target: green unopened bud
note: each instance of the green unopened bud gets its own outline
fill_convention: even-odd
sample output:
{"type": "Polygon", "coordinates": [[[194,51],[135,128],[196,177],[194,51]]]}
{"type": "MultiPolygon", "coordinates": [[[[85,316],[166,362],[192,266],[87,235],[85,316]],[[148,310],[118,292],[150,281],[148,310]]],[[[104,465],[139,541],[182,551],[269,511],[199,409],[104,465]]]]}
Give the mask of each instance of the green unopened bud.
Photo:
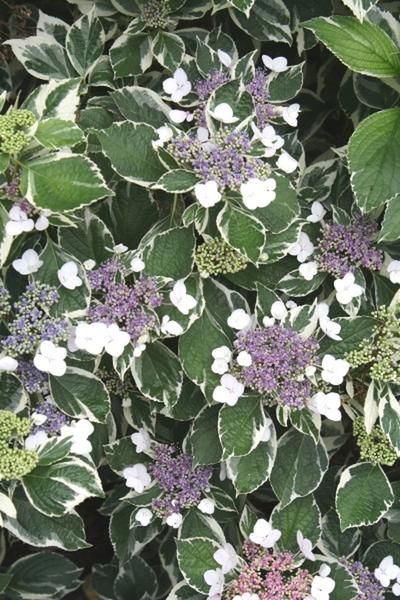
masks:
{"type": "Polygon", "coordinates": [[[34,469],[38,462],[38,456],[36,452],[28,450],[15,448],[9,448],[6,443],[0,441],[0,480],[16,480],[20,479],[34,469]]]}
{"type": "Polygon", "coordinates": [[[8,442],[16,438],[19,439],[24,437],[29,434],[32,426],[32,421],[28,418],[22,418],[9,411],[4,410],[0,410],[0,442],[8,442]]]}
{"type": "Polygon", "coordinates": [[[221,238],[217,238],[208,243],[201,244],[197,249],[195,255],[195,259],[199,272],[203,277],[212,276],[229,273],[235,273],[246,268],[248,263],[247,259],[234,248],[228,244],[221,238]]]}
{"type": "Polygon", "coordinates": [[[362,460],[370,461],[375,464],[381,464],[390,466],[394,464],[398,458],[394,448],[379,425],[375,425],[372,429],[371,433],[366,432],[364,421],[362,417],[357,417],[353,423],[353,432],[360,451],[360,456],[362,460]]]}

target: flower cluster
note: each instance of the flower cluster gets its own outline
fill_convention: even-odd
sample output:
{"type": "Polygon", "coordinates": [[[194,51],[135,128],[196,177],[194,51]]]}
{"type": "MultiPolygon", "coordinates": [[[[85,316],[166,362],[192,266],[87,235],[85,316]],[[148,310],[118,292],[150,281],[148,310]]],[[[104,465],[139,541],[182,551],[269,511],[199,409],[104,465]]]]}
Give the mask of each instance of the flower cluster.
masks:
{"type": "Polygon", "coordinates": [[[376,464],[393,465],[396,461],[398,457],[394,448],[379,425],[374,425],[371,432],[368,434],[365,428],[363,417],[357,417],[353,423],[353,432],[355,439],[360,451],[360,456],[362,460],[366,460],[376,464]]]}
{"type": "Polygon", "coordinates": [[[141,7],[141,19],[145,22],[147,29],[165,29],[168,24],[168,20],[167,15],[170,9],[168,0],[147,0],[141,7]]]}
{"type": "Polygon", "coordinates": [[[0,320],[2,320],[6,318],[9,314],[11,310],[11,300],[10,302],[11,297],[9,292],[8,291],[4,286],[0,286],[0,320]]]}
{"type": "Polygon", "coordinates": [[[259,128],[264,128],[277,114],[277,109],[267,100],[269,99],[268,86],[269,75],[265,69],[261,68],[257,68],[253,79],[246,87],[246,89],[253,99],[255,107],[257,124],[259,128]]]}
{"type": "Polygon", "coordinates": [[[234,344],[237,352],[248,359],[247,366],[240,367],[240,377],[245,386],[267,395],[271,402],[294,408],[302,408],[313,393],[311,383],[305,376],[306,368],[316,362],[316,353],[318,349],[318,342],[312,337],[305,339],[292,329],[275,324],[269,327],[257,327],[253,330],[240,331],[234,344]]]}
{"type": "Polygon", "coordinates": [[[248,263],[247,259],[231,246],[225,242],[222,238],[215,238],[209,242],[203,243],[196,248],[195,259],[200,274],[204,277],[211,276],[215,276],[228,273],[235,273],[246,268],[248,263]]]}
{"type": "Polygon", "coordinates": [[[44,431],[49,435],[59,434],[63,426],[70,424],[70,418],[58,409],[55,405],[48,401],[43,401],[36,405],[32,414],[32,416],[35,426],[33,429],[33,433],[37,432],[39,429],[44,431]]]}
{"type": "Polygon", "coordinates": [[[7,154],[18,155],[27,144],[29,143],[30,137],[26,130],[35,123],[36,117],[31,111],[23,109],[12,109],[7,114],[0,116],[0,152],[3,152],[7,154]]]}
{"type": "Polygon", "coordinates": [[[194,89],[200,100],[203,102],[207,101],[211,95],[217,88],[226,83],[230,80],[228,73],[216,69],[211,71],[205,79],[199,80],[195,83],[194,89]]]}
{"type": "Polygon", "coordinates": [[[163,492],[162,496],[153,500],[153,508],[160,516],[167,517],[173,514],[179,514],[183,509],[195,506],[199,503],[202,492],[207,489],[212,472],[212,467],[204,466],[193,467],[193,459],[190,455],[177,452],[175,447],[168,445],[162,444],[155,447],[155,462],[149,467],[149,471],[163,492]]]}
{"type": "Polygon", "coordinates": [[[30,432],[32,425],[31,419],[21,418],[11,412],[4,410],[0,410],[0,480],[13,480],[20,479],[25,475],[34,469],[38,461],[38,457],[36,453],[22,448],[15,447],[15,444],[22,441],[30,432]]]}
{"type": "Polygon", "coordinates": [[[366,218],[362,216],[357,216],[351,224],[347,225],[335,223],[327,224],[323,226],[322,237],[319,241],[315,256],[320,269],[329,273],[336,277],[343,277],[348,273],[353,271],[356,267],[361,266],[373,270],[380,270],[383,263],[383,253],[373,246],[377,231],[377,225],[366,218]]]}
{"type": "Polygon", "coordinates": [[[372,572],[359,561],[355,561],[353,562],[348,562],[345,566],[349,569],[357,584],[359,589],[359,593],[355,599],[356,600],[385,600],[385,590],[378,580],[376,578],[372,572]]]}

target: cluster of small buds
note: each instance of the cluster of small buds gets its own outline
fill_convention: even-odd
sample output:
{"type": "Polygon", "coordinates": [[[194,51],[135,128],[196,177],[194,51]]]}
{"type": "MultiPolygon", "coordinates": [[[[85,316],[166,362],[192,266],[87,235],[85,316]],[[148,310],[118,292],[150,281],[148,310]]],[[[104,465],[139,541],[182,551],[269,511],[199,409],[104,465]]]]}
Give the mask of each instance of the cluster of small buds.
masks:
{"type": "Polygon", "coordinates": [[[316,353],[318,349],[318,343],[313,337],[303,338],[293,329],[278,324],[274,324],[268,327],[258,327],[254,329],[244,329],[238,333],[234,346],[240,358],[238,362],[243,364],[242,357],[246,357],[245,365],[238,369],[239,376],[244,385],[260,393],[265,394],[271,403],[276,403],[293,408],[302,408],[312,395],[312,384],[306,376],[306,369],[317,362],[316,353]]]}
{"type": "Polygon", "coordinates": [[[257,68],[253,79],[246,87],[247,92],[253,97],[256,114],[257,126],[262,129],[275,117],[277,116],[277,109],[269,103],[268,83],[269,75],[263,68],[257,68]]]}
{"type": "Polygon", "coordinates": [[[9,411],[4,410],[0,410],[0,480],[16,480],[21,478],[34,469],[38,461],[38,457],[36,453],[22,448],[10,447],[10,443],[21,441],[29,434],[32,426],[31,420],[27,418],[21,418],[9,411]]]}
{"type": "Polygon", "coordinates": [[[257,600],[304,600],[310,596],[313,577],[307,569],[302,569],[297,566],[295,556],[290,552],[275,553],[250,542],[246,542],[243,547],[244,563],[238,576],[230,584],[226,594],[226,600],[232,600],[236,597],[242,598],[244,594],[256,594],[257,600]]]}
{"type": "Polygon", "coordinates": [[[379,425],[374,425],[371,432],[367,433],[363,417],[357,417],[353,422],[353,432],[357,446],[359,447],[361,459],[369,461],[375,464],[382,464],[391,466],[397,461],[397,453],[379,425]]]}
{"type": "Polygon", "coordinates": [[[4,320],[9,314],[11,310],[11,303],[10,298],[11,298],[10,294],[7,289],[3,286],[0,286],[0,320],[4,320]]]}
{"type": "Polygon", "coordinates": [[[352,562],[348,561],[345,565],[349,570],[353,576],[359,588],[359,593],[355,598],[355,600],[385,600],[385,589],[376,578],[372,572],[359,561],[352,562]]]}
{"type": "Polygon", "coordinates": [[[33,412],[38,421],[40,420],[40,425],[38,425],[33,429],[32,434],[39,430],[44,431],[51,436],[60,432],[62,427],[70,424],[71,421],[69,417],[59,410],[55,405],[48,401],[43,401],[35,406],[33,412]],[[42,418],[38,417],[39,414],[42,418]]]}
{"type": "Polygon", "coordinates": [[[218,70],[212,70],[208,75],[206,79],[204,79],[197,81],[194,87],[195,91],[198,96],[200,100],[204,102],[208,100],[212,93],[219,87],[230,80],[229,76],[226,72],[218,70]]]}
{"type": "Polygon", "coordinates": [[[400,366],[397,356],[397,351],[400,339],[400,323],[398,315],[395,310],[385,306],[383,306],[371,314],[378,322],[374,327],[371,337],[362,341],[357,349],[347,353],[346,358],[354,368],[369,365],[369,373],[372,379],[386,383],[400,383],[400,366]]]}
{"type": "Polygon", "coordinates": [[[215,238],[209,242],[199,245],[196,250],[195,255],[195,262],[200,273],[203,277],[214,276],[230,273],[235,273],[245,269],[248,263],[247,259],[234,248],[227,243],[221,238],[215,238]]]}
{"type": "Polygon", "coordinates": [[[22,384],[27,392],[31,394],[34,393],[48,393],[48,377],[46,373],[38,370],[31,360],[18,359],[18,366],[16,372],[20,379],[22,384]]]}
{"type": "Polygon", "coordinates": [[[142,277],[136,280],[133,285],[129,285],[123,281],[123,269],[118,259],[111,259],[95,270],[88,273],[88,278],[93,291],[101,293],[101,297],[93,301],[88,312],[89,321],[104,323],[108,325],[117,324],[121,329],[129,334],[133,343],[135,343],[157,325],[157,318],[153,310],[162,304],[162,297],[157,288],[157,279],[150,277],[142,277]]]}
{"type": "Polygon", "coordinates": [[[107,389],[109,393],[123,398],[130,392],[134,389],[132,382],[127,375],[122,382],[117,373],[113,370],[102,367],[96,371],[96,376],[100,378],[104,384],[107,389]]]}
{"type": "Polygon", "coordinates": [[[145,24],[148,29],[165,29],[168,25],[168,20],[167,16],[170,9],[168,0],[148,0],[141,8],[141,20],[143,20],[145,24]]]}
{"type": "Polygon", "coordinates": [[[31,111],[23,109],[12,109],[7,114],[0,116],[0,152],[17,156],[30,141],[30,137],[25,130],[34,124],[36,120],[35,116],[31,111]]]}
{"type": "Polygon", "coordinates": [[[20,185],[21,177],[20,173],[15,166],[10,166],[8,173],[8,181],[4,187],[4,190],[7,196],[11,200],[15,200],[19,199],[20,195],[20,185]]]}
{"type": "Polygon", "coordinates": [[[245,183],[254,178],[262,180],[268,179],[271,170],[260,158],[251,156],[251,142],[247,133],[243,131],[228,131],[223,128],[214,135],[211,144],[204,143],[193,137],[177,138],[168,144],[167,149],[174,157],[181,166],[190,168],[205,181],[215,181],[221,191],[227,188],[231,190],[239,191],[241,184],[245,183]]]}
{"type": "Polygon", "coordinates": [[[327,224],[323,225],[322,238],[319,240],[315,255],[320,270],[328,272],[335,277],[342,278],[349,272],[353,272],[355,268],[360,266],[372,270],[380,270],[383,264],[383,253],[375,248],[373,246],[377,231],[377,225],[366,218],[362,216],[357,216],[351,224],[347,225],[335,223],[327,224]]]}
{"type": "Polygon", "coordinates": [[[149,471],[163,492],[162,496],[153,500],[152,506],[155,512],[164,518],[174,514],[179,514],[183,509],[198,505],[202,492],[207,489],[212,472],[212,467],[204,466],[193,467],[193,460],[191,455],[177,452],[176,447],[169,445],[161,444],[156,446],[154,451],[155,459],[154,463],[149,467],[149,471]]]}
{"type": "Polygon", "coordinates": [[[56,343],[67,340],[69,324],[65,319],[49,316],[48,311],[59,300],[59,295],[55,287],[37,283],[28,286],[17,302],[13,306],[15,315],[14,320],[7,324],[10,334],[3,339],[1,343],[2,349],[6,350],[7,354],[15,358],[22,355],[35,353],[38,346],[42,341],[52,341],[56,343]]]}

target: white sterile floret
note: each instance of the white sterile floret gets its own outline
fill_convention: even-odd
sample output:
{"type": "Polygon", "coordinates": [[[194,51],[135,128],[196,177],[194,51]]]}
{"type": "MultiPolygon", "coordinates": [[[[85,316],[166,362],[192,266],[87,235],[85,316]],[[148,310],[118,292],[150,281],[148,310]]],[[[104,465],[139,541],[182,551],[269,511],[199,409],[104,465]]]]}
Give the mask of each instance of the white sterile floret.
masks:
{"type": "Polygon", "coordinates": [[[321,364],[322,368],[321,376],[324,381],[333,385],[340,385],[348,372],[350,368],[350,363],[343,359],[337,359],[333,356],[327,353],[322,360],[321,364]]]}
{"type": "Polygon", "coordinates": [[[307,217],[307,221],[315,223],[319,222],[322,220],[326,213],[326,211],[323,205],[318,201],[314,201],[311,206],[311,214],[307,217]]]}
{"type": "Polygon", "coordinates": [[[203,576],[204,580],[210,587],[208,594],[208,598],[212,598],[213,596],[217,596],[221,594],[223,590],[224,584],[224,575],[221,569],[218,568],[213,570],[212,569],[205,571],[203,576]]]}
{"type": "Polygon", "coordinates": [[[133,352],[133,356],[136,358],[140,357],[143,352],[144,352],[146,348],[146,344],[144,343],[138,343],[134,348],[133,352]]]}
{"type": "Polygon", "coordinates": [[[126,332],[121,330],[117,324],[112,324],[107,327],[106,337],[104,341],[104,347],[106,352],[113,357],[117,358],[123,354],[125,348],[130,342],[130,335],[126,332]]]}
{"type": "Polygon", "coordinates": [[[22,275],[27,275],[32,274],[37,272],[43,264],[43,261],[39,259],[39,256],[36,251],[32,249],[29,249],[24,252],[20,258],[13,261],[12,264],[13,268],[22,275]]]}
{"type": "Polygon", "coordinates": [[[300,106],[297,102],[286,107],[282,107],[281,112],[282,117],[286,123],[293,127],[297,127],[298,123],[298,118],[300,111],[300,106]]]}
{"type": "Polygon", "coordinates": [[[218,49],[217,52],[218,57],[220,61],[225,67],[229,68],[232,64],[232,57],[226,52],[220,49],[218,49]]]}
{"type": "Polygon", "coordinates": [[[182,314],[186,315],[197,305],[197,300],[192,296],[186,292],[186,288],[185,284],[183,280],[178,280],[169,294],[170,301],[182,314]]]}
{"type": "Polygon", "coordinates": [[[135,521],[136,521],[142,526],[148,526],[151,521],[153,517],[153,514],[151,510],[147,508],[140,508],[135,515],[135,521]]]}
{"type": "Polygon", "coordinates": [[[107,325],[103,323],[99,323],[95,322],[90,324],[82,322],[77,324],[75,331],[75,336],[74,343],[79,350],[83,350],[91,354],[96,355],[101,354],[104,349],[105,340],[107,339],[107,325]]]}
{"type": "Polygon", "coordinates": [[[288,311],[285,305],[282,301],[278,300],[272,303],[270,311],[273,318],[280,321],[284,321],[288,315],[288,311]]]}
{"type": "Polygon", "coordinates": [[[176,321],[171,319],[168,315],[164,315],[161,322],[160,330],[164,335],[168,335],[177,336],[183,334],[183,329],[181,325],[176,321]]]}
{"type": "Polygon", "coordinates": [[[46,422],[47,420],[47,416],[40,413],[34,412],[32,412],[30,417],[35,426],[39,426],[46,422]]]}
{"type": "Polygon", "coordinates": [[[310,281],[315,277],[318,272],[318,266],[317,262],[313,261],[308,261],[310,262],[305,262],[299,265],[299,273],[305,280],[310,281]]]}
{"type": "Polygon", "coordinates": [[[264,315],[262,322],[264,327],[270,327],[274,325],[275,324],[275,320],[273,317],[265,316],[264,315]]]}
{"type": "Polygon", "coordinates": [[[254,526],[253,530],[249,537],[252,542],[256,544],[260,545],[265,548],[272,548],[275,544],[281,537],[281,531],[273,528],[270,522],[264,519],[258,519],[254,526]]]}
{"type": "Polygon", "coordinates": [[[250,210],[254,210],[258,208],[263,208],[269,205],[276,197],[276,181],[272,178],[268,178],[265,180],[261,180],[258,178],[251,178],[246,182],[241,184],[240,188],[240,192],[242,196],[243,204],[250,210]]]}
{"type": "Polygon", "coordinates": [[[47,442],[48,438],[48,434],[43,430],[38,429],[35,433],[30,434],[25,440],[24,445],[25,449],[30,450],[35,450],[43,444],[47,442]]]}
{"type": "Polygon", "coordinates": [[[236,122],[240,119],[234,116],[233,109],[228,103],[224,102],[219,104],[215,107],[213,111],[210,110],[210,115],[215,119],[225,124],[231,124],[236,122]]]}
{"type": "Polygon", "coordinates": [[[122,243],[121,243],[114,245],[113,250],[117,255],[125,253],[128,249],[128,246],[122,243]]]}
{"type": "Polygon", "coordinates": [[[351,302],[355,298],[360,296],[364,293],[364,289],[360,285],[355,283],[355,277],[353,273],[349,272],[343,278],[334,280],[334,285],[336,292],[336,298],[339,303],[345,305],[351,302]]]}
{"type": "Polygon", "coordinates": [[[241,330],[246,328],[250,326],[251,322],[251,316],[243,309],[235,309],[228,318],[227,321],[228,326],[236,330],[241,330]]]}
{"type": "Polygon", "coordinates": [[[229,374],[224,374],[220,380],[220,385],[215,388],[213,392],[213,397],[214,401],[219,403],[226,404],[229,406],[234,406],[237,402],[239,398],[244,392],[244,385],[236,379],[233,375],[229,374]]]}
{"type": "Polygon", "coordinates": [[[82,279],[78,275],[78,265],[73,261],[68,261],[57,271],[57,275],[59,280],[63,287],[72,290],[82,285],[82,279]]]}
{"type": "Polygon", "coordinates": [[[211,180],[205,183],[197,183],[194,188],[194,193],[198,201],[203,207],[208,208],[213,206],[219,202],[223,195],[219,192],[217,182],[213,180],[211,180]]]}
{"type": "Polygon", "coordinates": [[[302,554],[309,560],[313,561],[315,560],[315,556],[313,552],[312,551],[313,546],[311,541],[303,536],[302,532],[298,529],[296,539],[297,539],[297,543],[302,554]]]}
{"type": "Polygon", "coordinates": [[[71,437],[72,441],[71,452],[78,455],[86,455],[90,453],[92,449],[92,444],[88,439],[94,431],[94,426],[88,419],[81,419],[77,421],[74,421],[69,425],[62,426],[61,431],[61,437],[71,437]]]}
{"type": "Polygon", "coordinates": [[[294,172],[298,166],[298,161],[290,155],[290,154],[283,150],[280,155],[275,165],[284,172],[290,174],[294,172]]]}
{"type": "Polygon", "coordinates": [[[148,452],[151,447],[151,438],[147,431],[143,428],[141,428],[135,433],[131,434],[131,442],[135,445],[137,453],[148,452]]]}
{"type": "Polygon", "coordinates": [[[335,587],[335,581],[327,575],[323,576],[319,575],[315,575],[313,579],[311,589],[311,596],[312,600],[328,600],[331,593],[335,587]]]}
{"type": "Polygon", "coordinates": [[[7,235],[14,236],[20,235],[22,233],[32,231],[34,228],[34,222],[20,206],[15,205],[9,210],[8,215],[9,219],[6,224],[6,231],[7,235]]]}
{"type": "Polygon", "coordinates": [[[212,515],[215,511],[215,502],[212,500],[208,498],[203,498],[196,507],[204,514],[207,514],[212,515]]]}
{"type": "Polygon", "coordinates": [[[274,58],[269,57],[271,56],[266,55],[262,55],[262,61],[265,67],[274,72],[280,73],[285,71],[289,68],[287,63],[287,59],[281,56],[274,58]]]}
{"type": "Polygon", "coordinates": [[[170,121],[174,122],[172,123],[180,124],[186,121],[189,122],[193,120],[193,112],[175,109],[170,111],[169,116],[170,121]]]}
{"type": "Polygon", "coordinates": [[[321,329],[329,338],[339,341],[342,339],[339,334],[341,330],[341,325],[335,322],[329,318],[329,308],[328,304],[324,303],[319,303],[316,308],[316,312],[319,320],[319,325],[321,329]]]}
{"type": "Polygon", "coordinates": [[[163,83],[163,89],[166,94],[170,95],[173,102],[180,102],[184,97],[190,93],[192,86],[185,72],[182,68],[178,68],[174,73],[172,77],[166,79],[163,83]]]}
{"type": "Polygon", "coordinates": [[[170,526],[175,529],[177,529],[181,526],[183,519],[182,515],[179,513],[173,513],[167,517],[166,520],[166,524],[170,526]]]}
{"type": "Polygon", "coordinates": [[[233,546],[229,543],[225,543],[222,547],[217,550],[213,555],[214,560],[220,565],[223,573],[225,574],[234,569],[237,564],[239,559],[233,546]]]}
{"type": "Polygon", "coordinates": [[[144,270],[145,266],[145,264],[143,260],[139,257],[135,257],[131,259],[130,266],[133,272],[140,272],[144,270]]]}
{"type": "Polygon", "coordinates": [[[165,125],[160,127],[156,130],[158,134],[158,139],[152,142],[152,144],[154,148],[163,147],[165,143],[166,143],[172,139],[173,135],[173,130],[169,127],[165,125]]]}
{"type": "Polygon", "coordinates": [[[87,259],[82,263],[85,269],[88,271],[92,270],[96,265],[96,262],[92,259],[87,259]]]}
{"type": "Polygon", "coordinates": [[[302,263],[306,261],[308,257],[312,255],[314,251],[314,246],[309,237],[305,232],[300,232],[298,240],[293,244],[290,247],[288,251],[289,254],[297,257],[298,262],[302,263]]]}
{"type": "Polygon", "coordinates": [[[322,392],[318,392],[308,401],[308,407],[314,412],[321,415],[326,417],[330,420],[335,421],[340,421],[342,417],[340,410],[341,403],[339,394],[335,392],[326,393],[322,392]]]}
{"type": "Polygon", "coordinates": [[[214,373],[221,375],[225,373],[229,370],[229,363],[231,359],[232,355],[231,350],[226,346],[216,347],[212,352],[212,356],[214,360],[212,364],[211,369],[214,373]]]}
{"type": "Polygon", "coordinates": [[[387,273],[388,271],[390,281],[395,284],[400,284],[400,261],[398,260],[393,260],[388,264],[387,269],[387,273]]]}
{"type": "Polygon", "coordinates": [[[400,576],[398,576],[395,583],[393,584],[392,588],[392,592],[396,597],[400,596],[400,576]]]}
{"type": "Polygon", "coordinates": [[[145,465],[141,463],[138,463],[133,466],[125,468],[122,473],[124,478],[126,479],[126,486],[133,489],[136,493],[141,493],[149,486],[151,482],[151,478],[149,474],[145,465]]]}
{"type": "Polygon", "coordinates": [[[247,367],[251,366],[252,362],[252,358],[250,354],[246,351],[240,351],[236,359],[237,363],[241,366],[243,367],[247,367]]]}
{"type": "Polygon", "coordinates": [[[254,139],[258,139],[265,147],[264,155],[267,157],[271,157],[275,155],[276,151],[281,148],[284,144],[284,139],[276,133],[275,128],[271,125],[267,125],[261,131],[254,123],[250,123],[254,134],[254,139]]]}
{"type": "Polygon", "coordinates": [[[67,354],[67,349],[56,346],[52,341],[45,340],[41,343],[33,359],[34,366],[40,371],[49,373],[54,376],[61,376],[65,374],[66,368],[65,358],[67,354]]]}
{"type": "Polygon", "coordinates": [[[46,230],[49,226],[49,220],[45,214],[41,214],[38,218],[35,223],[35,229],[38,231],[42,231],[46,230]]]}
{"type": "Polygon", "coordinates": [[[0,358],[0,372],[11,372],[16,370],[18,366],[18,364],[17,360],[10,356],[6,355],[0,358]]]}
{"type": "Polygon", "coordinates": [[[391,581],[397,578],[400,573],[400,567],[395,564],[392,556],[388,555],[381,561],[378,567],[374,571],[374,575],[376,579],[380,582],[383,587],[389,587],[391,581]]]}

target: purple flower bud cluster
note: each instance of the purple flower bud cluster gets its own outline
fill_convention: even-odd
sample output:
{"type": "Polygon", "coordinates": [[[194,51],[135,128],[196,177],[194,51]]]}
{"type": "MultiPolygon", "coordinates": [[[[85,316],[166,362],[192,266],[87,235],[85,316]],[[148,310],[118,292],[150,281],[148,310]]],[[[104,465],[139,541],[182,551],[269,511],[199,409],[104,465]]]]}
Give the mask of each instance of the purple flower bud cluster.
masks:
{"type": "Polygon", "coordinates": [[[268,102],[269,97],[268,88],[268,83],[269,75],[263,68],[257,68],[253,80],[247,85],[246,90],[252,97],[254,102],[257,122],[257,126],[262,129],[268,124],[270,120],[276,116],[276,108],[268,102]]]}
{"type": "Polygon", "coordinates": [[[10,295],[8,291],[4,286],[0,286],[0,319],[4,319],[8,315],[11,310],[11,308],[10,295]]]}
{"type": "Polygon", "coordinates": [[[269,175],[269,167],[263,163],[262,159],[250,155],[251,149],[251,143],[248,134],[243,131],[231,131],[222,129],[213,136],[212,143],[204,144],[192,137],[179,138],[171,141],[167,148],[181,166],[190,168],[201,177],[203,181],[215,180],[221,190],[228,188],[232,190],[239,190],[241,184],[246,182],[251,178],[267,179],[269,175]]]}
{"type": "Polygon", "coordinates": [[[48,377],[47,373],[39,371],[30,360],[20,360],[18,362],[17,373],[24,387],[28,393],[46,393],[48,390],[48,377]]]}
{"type": "Polygon", "coordinates": [[[229,75],[225,72],[217,70],[212,70],[208,75],[206,79],[200,80],[196,82],[195,86],[195,91],[201,101],[205,102],[217,88],[226,83],[230,80],[229,75]]]}
{"type": "Polygon", "coordinates": [[[121,280],[123,276],[123,267],[117,259],[111,259],[103,264],[96,270],[88,274],[89,281],[93,290],[101,293],[100,298],[93,302],[88,312],[88,317],[91,322],[100,322],[108,324],[116,323],[129,334],[134,343],[143,335],[156,326],[157,318],[153,309],[161,305],[162,297],[157,288],[157,279],[150,277],[141,277],[132,286],[121,280]]]}
{"type": "Polygon", "coordinates": [[[322,238],[319,241],[315,256],[321,270],[326,271],[336,277],[342,277],[349,272],[353,272],[356,267],[361,266],[373,270],[380,270],[383,264],[383,253],[372,246],[378,229],[377,225],[366,218],[362,216],[358,216],[351,224],[347,225],[333,223],[323,226],[322,238]]]}
{"type": "Polygon", "coordinates": [[[4,190],[8,198],[15,201],[19,199],[20,195],[20,189],[19,189],[21,178],[20,174],[15,167],[10,167],[10,179],[5,186],[4,190]]]}
{"type": "Polygon", "coordinates": [[[311,383],[305,376],[306,367],[316,362],[316,353],[319,346],[317,341],[312,337],[305,339],[292,329],[276,324],[269,327],[257,327],[253,330],[240,331],[234,344],[237,352],[245,351],[249,353],[252,361],[251,365],[240,369],[240,377],[245,385],[258,392],[267,395],[272,402],[293,408],[301,408],[312,395],[312,388],[311,383]]]}
{"type": "Polygon", "coordinates": [[[313,577],[308,570],[296,567],[295,556],[290,552],[281,552],[274,555],[271,551],[246,541],[243,548],[244,562],[240,574],[230,585],[227,591],[226,600],[231,600],[237,595],[241,595],[246,593],[258,595],[259,600],[303,600],[309,596],[313,577]]]}
{"type": "Polygon", "coordinates": [[[385,600],[385,589],[375,577],[373,573],[359,561],[355,561],[345,565],[349,569],[356,581],[359,588],[359,593],[356,598],[356,600],[385,600]]]}
{"type": "Polygon", "coordinates": [[[34,428],[33,433],[39,430],[43,430],[50,435],[60,433],[62,426],[70,424],[70,418],[59,410],[56,406],[51,403],[47,401],[44,401],[35,406],[33,412],[43,415],[47,418],[44,423],[34,428]]]}
{"type": "Polygon", "coordinates": [[[58,301],[59,295],[56,288],[43,284],[36,283],[28,286],[18,301],[14,303],[14,319],[7,326],[10,334],[1,340],[0,347],[13,357],[35,353],[38,346],[42,341],[49,340],[58,343],[68,338],[68,321],[60,318],[49,316],[48,311],[58,301]]]}
{"type": "Polygon", "coordinates": [[[156,481],[163,492],[162,497],[153,500],[152,508],[162,517],[167,517],[174,513],[180,513],[182,509],[197,505],[200,500],[202,492],[208,487],[209,481],[212,474],[212,467],[206,466],[193,467],[193,457],[187,454],[178,453],[175,447],[170,445],[160,444],[155,449],[155,462],[149,467],[149,471],[156,481]]]}

